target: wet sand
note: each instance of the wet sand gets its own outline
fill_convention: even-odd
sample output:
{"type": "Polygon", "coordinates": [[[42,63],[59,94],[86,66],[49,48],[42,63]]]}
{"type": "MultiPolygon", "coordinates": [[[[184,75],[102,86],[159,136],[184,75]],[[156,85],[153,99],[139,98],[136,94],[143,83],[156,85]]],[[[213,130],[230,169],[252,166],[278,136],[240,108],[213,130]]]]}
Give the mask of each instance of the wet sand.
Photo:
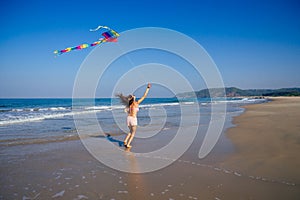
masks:
{"type": "MultiPolygon", "coordinates": [[[[215,200],[234,199],[299,199],[300,195],[299,156],[299,107],[300,99],[276,99],[269,103],[246,106],[246,112],[235,118],[234,122],[237,126],[228,130],[228,135],[236,148],[235,152],[229,155],[227,159],[213,162],[207,162],[208,159],[201,160],[197,157],[201,140],[197,140],[187,152],[179,159],[169,166],[155,172],[140,174],[125,173],[109,168],[97,160],[85,149],[80,140],[61,141],[31,145],[0,146],[1,160],[0,199],[95,199],[122,200],[141,199],[150,200],[165,199],[169,200],[174,199],[211,199],[215,200]]],[[[117,140],[126,135],[112,136],[117,140]]],[[[167,157],[158,157],[155,159],[170,159],[167,157]]]]}

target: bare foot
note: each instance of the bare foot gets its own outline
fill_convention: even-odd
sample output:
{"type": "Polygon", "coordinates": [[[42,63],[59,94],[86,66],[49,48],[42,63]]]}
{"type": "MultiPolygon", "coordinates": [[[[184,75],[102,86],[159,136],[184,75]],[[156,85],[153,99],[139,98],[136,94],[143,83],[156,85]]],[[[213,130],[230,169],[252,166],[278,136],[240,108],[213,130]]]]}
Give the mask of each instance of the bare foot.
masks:
{"type": "Polygon", "coordinates": [[[129,145],[124,146],[127,148],[131,148],[133,146],[129,145]]]}

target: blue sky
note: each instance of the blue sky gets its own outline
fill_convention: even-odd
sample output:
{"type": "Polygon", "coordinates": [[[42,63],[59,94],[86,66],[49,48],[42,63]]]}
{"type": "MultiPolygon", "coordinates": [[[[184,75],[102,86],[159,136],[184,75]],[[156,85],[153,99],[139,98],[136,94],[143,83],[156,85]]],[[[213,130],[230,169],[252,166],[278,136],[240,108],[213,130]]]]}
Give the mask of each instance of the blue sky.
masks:
{"type": "MultiPolygon", "coordinates": [[[[82,62],[92,49],[73,52],[57,57],[52,54],[53,50],[76,45],[86,42],[92,42],[99,38],[97,34],[87,31],[103,24],[111,27],[120,32],[139,27],[162,27],[172,29],[186,34],[201,44],[211,56],[220,71],[226,86],[236,86],[244,89],[251,88],[269,88],[300,87],[300,1],[229,1],[173,1],[169,0],[163,1],[88,1],[31,1],[19,1],[13,0],[0,3],[1,18],[0,47],[0,98],[21,97],[71,97],[76,74],[82,62]]],[[[160,90],[151,92],[153,96],[162,96],[165,94],[160,90]]],[[[195,89],[202,89],[203,85],[199,84],[195,81],[195,89]]],[[[103,91],[100,96],[110,96],[109,91],[103,91]]]]}

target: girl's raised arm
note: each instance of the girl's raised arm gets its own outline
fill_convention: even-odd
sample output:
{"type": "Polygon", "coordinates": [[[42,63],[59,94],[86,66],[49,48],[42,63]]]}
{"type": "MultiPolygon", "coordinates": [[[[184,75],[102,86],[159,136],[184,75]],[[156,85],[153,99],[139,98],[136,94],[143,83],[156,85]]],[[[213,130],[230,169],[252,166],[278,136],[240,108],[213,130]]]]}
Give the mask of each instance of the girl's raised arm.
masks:
{"type": "Polygon", "coordinates": [[[144,94],[137,102],[139,104],[147,97],[150,87],[151,89],[151,85],[152,84],[148,83],[147,88],[144,94]]]}

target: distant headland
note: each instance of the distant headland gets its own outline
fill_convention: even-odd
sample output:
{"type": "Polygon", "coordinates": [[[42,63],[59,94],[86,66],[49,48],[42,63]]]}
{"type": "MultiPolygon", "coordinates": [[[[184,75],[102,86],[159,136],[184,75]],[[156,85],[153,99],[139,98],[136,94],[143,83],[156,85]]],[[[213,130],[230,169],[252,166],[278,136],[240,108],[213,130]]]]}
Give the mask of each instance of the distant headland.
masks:
{"type": "Polygon", "coordinates": [[[186,92],[177,94],[176,97],[181,98],[190,98],[195,96],[195,94],[197,98],[208,98],[225,97],[223,96],[230,97],[266,97],[287,96],[300,96],[300,88],[291,88],[271,89],[241,89],[234,87],[226,87],[225,90],[226,96],[224,93],[224,89],[222,88],[218,88],[204,89],[199,91],[191,92],[186,92]]]}

